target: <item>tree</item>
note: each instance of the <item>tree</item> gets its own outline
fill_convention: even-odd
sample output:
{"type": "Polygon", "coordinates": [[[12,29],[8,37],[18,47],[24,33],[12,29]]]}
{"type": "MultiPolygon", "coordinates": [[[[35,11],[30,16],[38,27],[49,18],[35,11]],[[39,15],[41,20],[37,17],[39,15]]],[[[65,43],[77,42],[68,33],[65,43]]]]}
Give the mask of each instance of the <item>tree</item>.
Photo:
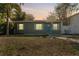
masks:
{"type": "Polygon", "coordinates": [[[20,5],[15,3],[3,3],[1,4],[0,5],[0,13],[4,14],[5,13],[6,13],[5,18],[6,16],[7,24],[7,36],[9,33],[9,20],[13,9],[19,11],[21,11],[20,5]]]}
{"type": "Polygon", "coordinates": [[[24,12],[19,12],[15,11],[15,13],[12,18],[13,21],[20,21],[24,20],[29,21],[33,21],[34,18],[32,14],[27,14],[24,12]]]}
{"type": "Polygon", "coordinates": [[[6,23],[5,18],[4,18],[2,13],[0,13],[0,34],[5,34],[6,32],[5,28],[6,30],[6,23]]]}
{"type": "Polygon", "coordinates": [[[56,14],[54,13],[49,13],[51,14],[47,17],[47,21],[48,21],[52,22],[57,21],[56,14]]]}
{"type": "Polygon", "coordinates": [[[31,21],[35,20],[34,19],[34,16],[31,14],[26,14],[26,20],[31,21]]]}
{"type": "Polygon", "coordinates": [[[60,3],[62,4],[58,4],[56,7],[56,10],[59,20],[63,22],[63,25],[68,25],[70,23],[68,19],[67,18],[70,12],[72,13],[72,10],[75,10],[77,5],[78,4],[72,3],[60,3]]]}
{"type": "Polygon", "coordinates": [[[21,21],[26,19],[26,13],[25,12],[21,12],[15,11],[15,15],[14,13],[13,16],[11,19],[14,21],[21,21]]]}

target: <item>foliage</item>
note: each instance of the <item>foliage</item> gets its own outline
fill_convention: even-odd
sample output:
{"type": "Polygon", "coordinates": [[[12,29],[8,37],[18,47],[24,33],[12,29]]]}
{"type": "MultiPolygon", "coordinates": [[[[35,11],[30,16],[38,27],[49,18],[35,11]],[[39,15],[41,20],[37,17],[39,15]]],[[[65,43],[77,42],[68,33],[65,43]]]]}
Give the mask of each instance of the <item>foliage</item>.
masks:
{"type": "Polygon", "coordinates": [[[13,10],[21,11],[20,5],[15,3],[0,3],[0,13],[6,13],[5,17],[6,16],[7,17],[8,15],[9,19],[10,17],[13,12],[13,10]],[[7,14],[7,13],[8,13],[9,14],[7,14]]]}
{"type": "Polygon", "coordinates": [[[14,21],[19,21],[27,19],[25,18],[26,16],[25,12],[20,12],[16,11],[14,15],[13,13],[13,17],[11,19],[14,21]]]}
{"type": "Polygon", "coordinates": [[[9,32],[9,19],[11,19],[12,14],[14,10],[19,11],[21,11],[20,5],[15,3],[0,3],[0,13],[3,13],[1,14],[7,13],[3,16],[6,17],[7,25],[7,31],[6,33],[8,36],[9,32]]]}
{"type": "Polygon", "coordinates": [[[32,14],[26,14],[26,20],[33,21],[34,18],[32,14]]]}
{"type": "Polygon", "coordinates": [[[0,24],[1,24],[5,23],[5,19],[1,13],[0,14],[0,24]]]}
{"type": "Polygon", "coordinates": [[[52,22],[57,21],[56,14],[52,13],[47,17],[47,21],[48,21],[52,22]]]}
{"type": "Polygon", "coordinates": [[[27,13],[20,11],[22,12],[15,11],[15,13],[11,19],[14,21],[20,21],[24,20],[29,21],[33,20],[34,18],[32,14],[25,14],[27,13]]]}
{"type": "Polygon", "coordinates": [[[59,20],[61,20],[62,21],[64,25],[68,25],[69,24],[69,20],[67,19],[67,15],[68,16],[70,12],[73,13],[72,11],[76,9],[76,6],[79,4],[71,3],[60,3],[62,4],[58,4],[56,7],[56,12],[58,16],[59,20]]]}

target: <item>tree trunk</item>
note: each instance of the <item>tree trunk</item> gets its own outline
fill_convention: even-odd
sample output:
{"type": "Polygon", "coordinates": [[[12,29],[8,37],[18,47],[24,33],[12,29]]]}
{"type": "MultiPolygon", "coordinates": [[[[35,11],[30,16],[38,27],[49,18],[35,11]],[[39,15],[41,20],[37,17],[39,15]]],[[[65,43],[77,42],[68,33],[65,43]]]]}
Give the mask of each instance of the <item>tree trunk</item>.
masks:
{"type": "Polygon", "coordinates": [[[7,8],[7,30],[6,34],[9,35],[9,13],[8,15],[9,10],[7,8]]]}

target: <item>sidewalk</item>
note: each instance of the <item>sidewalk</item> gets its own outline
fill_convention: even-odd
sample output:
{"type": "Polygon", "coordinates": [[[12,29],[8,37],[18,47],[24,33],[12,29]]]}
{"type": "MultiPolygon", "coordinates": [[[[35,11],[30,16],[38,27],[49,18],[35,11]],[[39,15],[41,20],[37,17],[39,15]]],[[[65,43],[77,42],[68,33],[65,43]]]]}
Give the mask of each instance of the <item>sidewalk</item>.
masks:
{"type": "Polygon", "coordinates": [[[70,41],[74,42],[79,43],[79,40],[73,39],[73,38],[61,37],[56,37],[57,39],[61,39],[70,41]]]}

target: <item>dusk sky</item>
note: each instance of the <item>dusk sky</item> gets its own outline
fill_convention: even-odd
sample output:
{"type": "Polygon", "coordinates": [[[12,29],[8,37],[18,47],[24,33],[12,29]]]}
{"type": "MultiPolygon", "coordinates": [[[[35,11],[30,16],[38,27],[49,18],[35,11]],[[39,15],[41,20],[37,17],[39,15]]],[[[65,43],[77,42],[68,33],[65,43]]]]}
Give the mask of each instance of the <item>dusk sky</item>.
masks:
{"type": "Polygon", "coordinates": [[[46,17],[51,13],[49,12],[53,12],[54,11],[54,7],[57,5],[54,3],[27,3],[22,6],[22,10],[26,12],[27,13],[32,14],[35,18],[35,20],[39,20],[46,19],[46,17]]]}

